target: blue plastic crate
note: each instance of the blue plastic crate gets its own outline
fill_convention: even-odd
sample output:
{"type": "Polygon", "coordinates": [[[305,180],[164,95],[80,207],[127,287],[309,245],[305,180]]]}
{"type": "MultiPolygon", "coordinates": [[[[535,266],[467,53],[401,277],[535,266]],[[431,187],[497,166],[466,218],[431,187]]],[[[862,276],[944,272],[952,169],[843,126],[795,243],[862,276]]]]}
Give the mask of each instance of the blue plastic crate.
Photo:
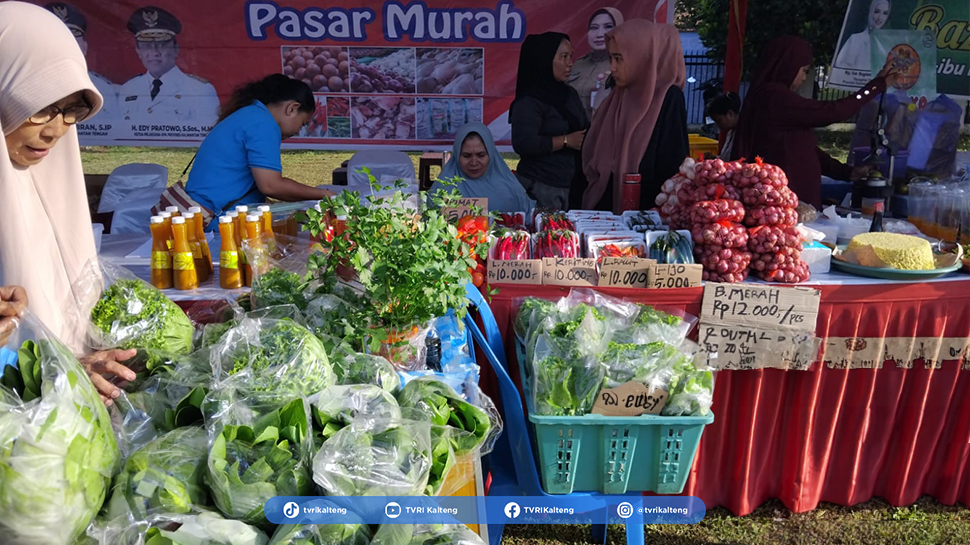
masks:
{"type": "Polygon", "coordinates": [[[591,414],[580,416],[541,416],[535,414],[526,373],[524,345],[517,339],[516,346],[523,387],[526,391],[528,418],[533,426],[542,486],[549,494],[569,494],[575,492],[596,492],[619,494],[636,491],[647,491],[663,494],[677,494],[682,493],[705,426],[713,422],[714,414],[698,417],[675,417],[648,415],[633,417],[609,417],[591,414]]]}

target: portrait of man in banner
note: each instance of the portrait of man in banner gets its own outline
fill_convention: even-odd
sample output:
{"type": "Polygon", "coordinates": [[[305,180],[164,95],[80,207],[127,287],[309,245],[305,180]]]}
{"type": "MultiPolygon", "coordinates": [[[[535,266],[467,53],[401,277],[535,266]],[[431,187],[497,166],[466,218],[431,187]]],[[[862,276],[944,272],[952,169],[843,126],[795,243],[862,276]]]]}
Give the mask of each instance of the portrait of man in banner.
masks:
{"type": "Polygon", "coordinates": [[[168,11],[152,6],[146,6],[135,11],[129,19],[127,28],[133,34],[137,53],[146,71],[125,83],[119,93],[119,101],[125,120],[169,124],[187,123],[199,127],[211,127],[218,118],[219,101],[215,88],[206,80],[198,76],[184,73],[176,64],[180,50],[177,37],[183,28],[180,21],[168,11]]]}
{"type": "MultiPolygon", "coordinates": [[[[82,52],[86,57],[88,52],[87,33],[87,20],[83,13],[74,6],[60,2],[54,2],[43,6],[48,10],[58,16],[72,32],[82,52]]],[[[103,98],[103,105],[96,117],[98,122],[109,122],[119,114],[117,98],[118,87],[107,79],[95,72],[89,70],[88,75],[103,98]]]]}

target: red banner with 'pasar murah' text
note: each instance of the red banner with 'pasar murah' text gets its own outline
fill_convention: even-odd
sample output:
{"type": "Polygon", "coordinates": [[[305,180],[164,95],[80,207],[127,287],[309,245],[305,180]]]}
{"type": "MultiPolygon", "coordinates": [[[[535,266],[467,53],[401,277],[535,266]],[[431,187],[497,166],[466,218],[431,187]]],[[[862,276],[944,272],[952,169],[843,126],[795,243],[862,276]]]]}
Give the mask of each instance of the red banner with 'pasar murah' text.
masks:
{"type": "MultiPolygon", "coordinates": [[[[576,0],[388,0],[381,3],[347,0],[323,3],[310,0],[201,0],[195,1],[73,0],[49,7],[70,26],[82,44],[94,82],[105,96],[105,110],[78,128],[85,145],[197,145],[216,121],[219,103],[226,100],[236,85],[279,72],[304,80],[314,91],[318,107],[308,128],[287,143],[304,148],[361,148],[375,145],[399,148],[429,148],[449,146],[460,125],[477,120],[489,125],[500,144],[508,144],[507,111],[513,97],[520,45],[527,34],[556,31],[570,35],[576,58],[588,53],[587,26],[594,11],[605,6],[576,0]]],[[[619,9],[627,19],[642,18],[659,22],[672,21],[674,0],[615,0],[608,5],[619,9]]]]}

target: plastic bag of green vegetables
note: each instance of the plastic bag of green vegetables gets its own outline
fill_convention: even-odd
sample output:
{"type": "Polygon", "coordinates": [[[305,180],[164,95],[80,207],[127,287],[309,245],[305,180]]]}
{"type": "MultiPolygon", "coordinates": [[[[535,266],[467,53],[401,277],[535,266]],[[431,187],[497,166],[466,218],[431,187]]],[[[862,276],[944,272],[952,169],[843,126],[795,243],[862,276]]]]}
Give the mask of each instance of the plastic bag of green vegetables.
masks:
{"type": "Polygon", "coordinates": [[[252,309],[288,304],[297,306],[301,311],[307,308],[308,296],[312,292],[308,270],[308,259],[311,252],[309,240],[278,234],[271,235],[267,233],[254,240],[245,240],[242,249],[252,267],[254,277],[251,295],[252,309]]]}
{"type": "Polygon", "coordinates": [[[11,545],[62,545],[72,543],[81,535],[104,502],[111,479],[119,464],[119,452],[108,414],[99,395],[78,361],[35,317],[27,313],[21,324],[8,340],[8,347],[19,347],[17,367],[6,366],[0,381],[0,542],[11,545]]]}
{"type": "Polygon", "coordinates": [[[190,427],[175,430],[158,438],[136,451],[127,459],[122,470],[115,478],[112,496],[107,506],[107,515],[111,520],[123,516],[129,511],[139,520],[157,512],[182,514],[191,512],[192,508],[209,505],[208,494],[204,482],[208,452],[208,443],[205,431],[201,428],[190,427]]]}
{"type": "Polygon", "coordinates": [[[88,535],[99,545],[267,545],[269,539],[263,532],[243,522],[224,518],[221,514],[206,510],[193,510],[193,513],[183,514],[161,513],[152,515],[146,520],[137,520],[123,517],[112,519],[105,527],[93,527],[88,529],[88,535]]]}
{"type": "Polygon", "coordinates": [[[484,545],[484,541],[466,526],[461,524],[413,525],[380,525],[370,545],[484,545]]]}
{"type": "MultiPolygon", "coordinates": [[[[669,398],[661,414],[667,416],[706,416],[710,411],[713,401],[714,377],[712,371],[706,368],[699,369],[692,357],[686,357],[676,362],[675,375],[671,380],[668,391],[669,398]]],[[[701,353],[701,349],[697,344],[686,340],[681,349],[684,353],[694,355],[701,353]]]]}
{"type": "Polygon", "coordinates": [[[234,307],[234,314],[221,323],[210,323],[205,325],[199,341],[200,348],[207,348],[217,344],[231,329],[237,326],[243,318],[258,319],[289,319],[304,326],[304,318],[300,310],[295,305],[289,304],[261,308],[247,312],[238,307],[234,307]]]}
{"type": "Polygon", "coordinates": [[[192,351],[194,328],[191,321],[182,309],[157,289],[120,268],[106,263],[90,262],[85,268],[74,287],[79,307],[88,314],[91,326],[88,330],[89,344],[96,348],[138,349],[172,355],[182,355],[192,351]]]}
{"type": "Polygon", "coordinates": [[[376,386],[370,385],[349,385],[347,386],[335,386],[325,389],[309,398],[315,433],[321,439],[320,443],[332,437],[336,432],[350,424],[356,417],[384,420],[396,420],[401,418],[401,411],[397,401],[391,394],[376,386]]]}
{"type": "Polygon", "coordinates": [[[519,305],[517,314],[513,325],[515,333],[521,340],[525,341],[530,336],[530,332],[540,324],[546,318],[554,315],[558,312],[558,308],[555,302],[537,298],[528,297],[522,300],[519,305]]]}
{"type": "Polygon", "coordinates": [[[309,278],[305,276],[278,268],[273,268],[263,274],[257,275],[252,284],[252,307],[256,309],[280,305],[294,305],[301,310],[306,309],[308,304],[307,297],[307,292],[309,285],[309,278]]]}
{"type": "Polygon", "coordinates": [[[527,367],[528,382],[535,412],[540,415],[571,416],[585,415],[591,409],[602,386],[605,375],[605,368],[597,358],[596,347],[584,346],[577,336],[569,333],[555,331],[543,333],[537,337],[533,363],[527,367]]]}
{"type": "Polygon", "coordinates": [[[226,516],[260,527],[271,527],[264,515],[263,506],[271,497],[312,495],[313,488],[308,461],[313,448],[309,422],[309,413],[304,401],[300,398],[285,402],[275,395],[259,396],[227,387],[214,390],[206,400],[205,405],[211,440],[206,477],[214,503],[226,516]]]}
{"type": "Polygon", "coordinates": [[[658,341],[645,344],[621,343],[612,342],[599,359],[606,369],[606,374],[603,384],[603,388],[615,388],[629,381],[641,382],[651,387],[667,390],[674,376],[688,364],[692,364],[692,360],[675,346],[658,341]]]}
{"type": "Polygon", "coordinates": [[[639,303],[635,305],[636,315],[628,325],[617,329],[612,337],[615,342],[641,344],[659,341],[676,346],[680,345],[686,338],[697,321],[697,317],[687,314],[679,315],[662,311],[651,306],[639,303]]]}
{"type": "Polygon", "coordinates": [[[290,319],[254,319],[246,318],[222,337],[219,343],[212,347],[211,356],[213,372],[219,378],[230,377],[235,387],[256,391],[288,392],[297,395],[310,395],[335,384],[336,380],[323,343],[306,328],[290,319]]]}
{"type": "Polygon", "coordinates": [[[401,389],[401,379],[393,365],[385,358],[371,354],[354,353],[345,354],[332,358],[333,368],[337,378],[337,384],[343,385],[364,384],[370,384],[375,385],[392,394],[401,389]]]}
{"type": "Polygon", "coordinates": [[[466,383],[463,388],[471,401],[465,399],[450,386],[434,377],[419,377],[409,381],[398,395],[398,400],[401,406],[419,409],[430,419],[433,425],[453,428],[451,439],[456,455],[460,456],[471,453],[476,453],[483,456],[491,452],[495,441],[502,431],[501,418],[492,400],[482,392],[475,384],[466,383]]]}
{"type": "Polygon", "coordinates": [[[431,425],[428,421],[403,420],[378,420],[358,419],[339,431],[323,444],[313,460],[313,479],[328,496],[403,496],[424,494],[428,485],[431,466],[431,425]]]}

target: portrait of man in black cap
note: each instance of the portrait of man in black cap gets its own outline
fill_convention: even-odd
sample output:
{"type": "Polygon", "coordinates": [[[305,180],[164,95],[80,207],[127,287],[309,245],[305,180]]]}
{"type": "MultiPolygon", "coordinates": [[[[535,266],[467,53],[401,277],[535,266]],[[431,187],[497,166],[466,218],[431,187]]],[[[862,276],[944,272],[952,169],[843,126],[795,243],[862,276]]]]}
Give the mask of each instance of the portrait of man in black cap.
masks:
{"type": "Polygon", "coordinates": [[[180,21],[168,11],[152,6],[146,6],[135,11],[129,19],[127,27],[135,39],[136,51],[147,72],[130,80],[121,87],[118,99],[126,120],[179,123],[185,123],[200,127],[211,127],[218,118],[219,102],[215,88],[203,78],[182,72],[176,63],[180,50],[177,38],[182,29],[180,21]]]}
{"type": "MultiPolygon", "coordinates": [[[[87,56],[88,46],[86,38],[87,28],[87,22],[85,16],[74,6],[60,2],[48,3],[45,8],[59,17],[72,32],[83,54],[87,56]]],[[[94,72],[89,70],[88,74],[97,89],[103,97],[104,101],[102,108],[96,116],[97,120],[101,122],[108,121],[118,115],[118,86],[112,83],[104,77],[94,72]]]]}

